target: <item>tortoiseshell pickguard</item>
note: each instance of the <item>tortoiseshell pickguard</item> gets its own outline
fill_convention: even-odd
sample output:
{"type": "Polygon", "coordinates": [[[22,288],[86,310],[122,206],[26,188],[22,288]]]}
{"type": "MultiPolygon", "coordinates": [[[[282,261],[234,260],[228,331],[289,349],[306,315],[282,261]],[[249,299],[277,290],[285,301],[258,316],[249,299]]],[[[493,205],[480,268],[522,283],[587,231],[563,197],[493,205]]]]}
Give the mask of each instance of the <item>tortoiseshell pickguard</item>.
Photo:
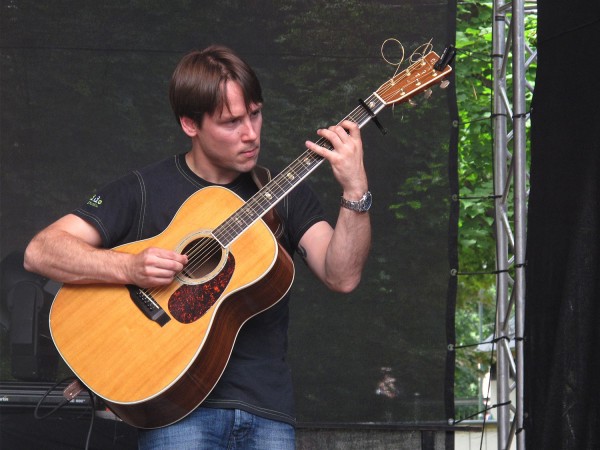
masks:
{"type": "Polygon", "coordinates": [[[198,284],[184,285],[174,292],[168,302],[168,308],[173,318],[182,323],[193,323],[204,315],[218,300],[231,280],[235,267],[235,260],[232,254],[229,252],[227,260],[222,270],[213,278],[207,282],[198,284]]]}

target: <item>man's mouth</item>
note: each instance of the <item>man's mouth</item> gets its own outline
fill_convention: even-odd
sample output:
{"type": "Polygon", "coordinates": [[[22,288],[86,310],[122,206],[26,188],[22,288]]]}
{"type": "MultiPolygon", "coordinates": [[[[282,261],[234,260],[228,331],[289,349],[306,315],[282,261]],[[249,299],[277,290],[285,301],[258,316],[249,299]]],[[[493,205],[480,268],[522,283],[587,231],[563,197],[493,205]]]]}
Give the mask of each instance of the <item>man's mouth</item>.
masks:
{"type": "Polygon", "coordinates": [[[259,148],[257,147],[253,147],[253,148],[245,150],[244,150],[240,153],[244,156],[248,158],[252,158],[256,156],[258,154],[259,148]]]}

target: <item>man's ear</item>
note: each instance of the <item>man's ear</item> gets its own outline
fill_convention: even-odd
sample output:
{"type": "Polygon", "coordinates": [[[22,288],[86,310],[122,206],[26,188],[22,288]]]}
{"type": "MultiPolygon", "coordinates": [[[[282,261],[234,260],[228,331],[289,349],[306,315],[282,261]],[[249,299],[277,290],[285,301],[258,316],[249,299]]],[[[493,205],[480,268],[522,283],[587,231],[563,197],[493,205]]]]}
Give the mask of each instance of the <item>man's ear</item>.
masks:
{"type": "Polygon", "coordinates": [[[190,118],[186,116],[182,116],[180,119],[180,123],[183,130],[189,137],[195,137],[198,131],[198,126],[196,122],[190,118]]]}

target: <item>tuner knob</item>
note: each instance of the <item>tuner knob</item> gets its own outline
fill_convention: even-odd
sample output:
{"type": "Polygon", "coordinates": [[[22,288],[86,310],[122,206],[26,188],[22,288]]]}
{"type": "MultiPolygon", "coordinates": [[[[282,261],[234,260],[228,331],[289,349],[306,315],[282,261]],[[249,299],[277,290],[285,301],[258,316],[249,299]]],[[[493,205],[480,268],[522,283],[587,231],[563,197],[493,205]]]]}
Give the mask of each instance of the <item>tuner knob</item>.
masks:
{"type": "Polygon", "coordinates": [[[440,88],[442,89],[446,89],[449,85],[451,83],[447,80],[443,80],[440,84],[440,88]]]}
{"type": "Polygon", "coordinates": [[[413,99],[409,99],[408,102],[412,107],[416,107],[418,105],[417,102],[416,103],[413,99]]]}
{"type": "Polygon", "coordinates": [[[423,95],[425,99],[429,99],[433,93],[433,92],[430,88],[425,91],[424,91],[423,95]]]}

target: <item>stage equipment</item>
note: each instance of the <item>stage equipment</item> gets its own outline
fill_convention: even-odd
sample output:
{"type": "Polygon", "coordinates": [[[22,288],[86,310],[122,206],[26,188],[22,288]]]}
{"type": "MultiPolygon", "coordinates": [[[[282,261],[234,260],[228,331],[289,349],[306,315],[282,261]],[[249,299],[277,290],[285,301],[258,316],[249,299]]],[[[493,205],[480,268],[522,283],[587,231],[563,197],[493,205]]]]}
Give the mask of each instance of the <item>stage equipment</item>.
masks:
{"type": "Polygon", "coordinates": [[[51,381],[55,380],[58,361],[58,354],[50,338],[48,322],[48,314],[52,299],[57,291],[59,284],[52,281],[24,270],[23,265],[23,253],[16,252],[9,255],[1,262],[2,280],[1,299],[4,315],[3,323],[7,333],[8,341],[10,372],[15,379],[29,381],[51,381]]]}

